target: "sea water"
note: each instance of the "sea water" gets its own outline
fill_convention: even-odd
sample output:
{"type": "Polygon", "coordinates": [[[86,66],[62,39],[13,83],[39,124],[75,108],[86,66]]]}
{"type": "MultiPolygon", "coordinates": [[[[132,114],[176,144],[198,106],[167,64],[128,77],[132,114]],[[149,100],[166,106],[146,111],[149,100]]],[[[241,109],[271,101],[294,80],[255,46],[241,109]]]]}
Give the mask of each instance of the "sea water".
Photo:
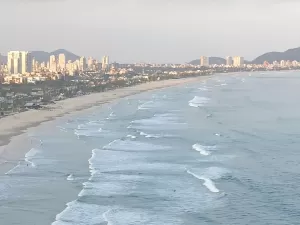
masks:
{"type": "Polygon", "coordinates": [[[183,85],[140,94],[115,101],[72,116],[67,116],[42,125],[28,135],[32,142],[32,147],[18,165],[0,178],[0,224],[41,225],[133,225],[137,224],[166,225],[200,225],[249,225],[284,225],[299,224],[300,218],[300,130],[299,126],[300,118],[300,74],[296,72],[273,72],[262,74],[258,72],[250,74],[243,73],[216,75],[197,83],[183,85]]]}

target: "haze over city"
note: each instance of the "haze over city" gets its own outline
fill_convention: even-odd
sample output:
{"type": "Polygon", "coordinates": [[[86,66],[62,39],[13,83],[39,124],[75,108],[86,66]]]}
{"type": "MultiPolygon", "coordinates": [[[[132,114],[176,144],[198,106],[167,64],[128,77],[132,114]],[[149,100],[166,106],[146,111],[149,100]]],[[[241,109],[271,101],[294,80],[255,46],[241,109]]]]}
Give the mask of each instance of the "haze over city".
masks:
{"type": "Polygon", "coordinates": [[[300,34],[297,29],[300,16],[297,10],[300,5],[300,1],[278,1],[272,0],[256,1],[223,1],[219,0],[211,1],[188,0],[184,1],[175,0],[171,1],[142,1],[132,0],[124,1],[116,0],[110,1],[88,0],[84,1],[74,0],[49,0],[43,1],[29,0],[0,1],[1,12],[0,17],[1,34],[0,51],[2,55],[11,50],[23,50],[30,51],[39,50],[50,51],[60,48],[65,48],[79,55],[91,56],[98,58],[104,55],[108,55],[115,61],[128,63],[141,61],[163,63],[183,63],[197,58],[201,55],[214,56],[241,55],[250,60],[265,52],[272,51],[280,51],[299,46],[300,34]]]}

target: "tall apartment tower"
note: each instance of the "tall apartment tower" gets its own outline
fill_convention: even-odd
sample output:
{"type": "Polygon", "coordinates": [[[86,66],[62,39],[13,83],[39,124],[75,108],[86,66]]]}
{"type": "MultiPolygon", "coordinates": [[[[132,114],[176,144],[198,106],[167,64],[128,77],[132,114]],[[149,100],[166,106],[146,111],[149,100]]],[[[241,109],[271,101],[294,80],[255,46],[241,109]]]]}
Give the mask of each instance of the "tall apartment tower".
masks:
{"type": "Polygon", "coordinates": [[[52,72],[57,72],[57,60],[55,55],[51,55],[50,57],[49,64],[49,70],[52,72]]]}
{"type": "Polygon", "coordinates": [[[81,71],[85,71],[87,66],[86,58],[85,57],[81,57],[79,61],[79,70],[81,71]]]}
{"type": "Polygon", "coordinates": [[[231,66],[233,65],[233,58],[231,56],[227,56],[226,59],[226,65],[231,66]]]}
{"type": "Polygon", "coordinates": [[[108,69],[109,65],[109,56],[104,56],[102,59],[102,69],[104,70],[108,69]]]}
{"type": "Polygon", "coordinates": [[[209,65],[209,58],[205,56],[201,56],[200,59],[200,65],[206,67],[210,66],[209,65]]]}
{"type": "Polygon", "coordinates": [[[21,73],[23,74],[27,73],[31,73],[32,71],[32,65],[33,59],[31,53],[27,52],[21,52],[21,73]]]}
{"type": "Polygon", "coordinates": [[[59,54],[58,59],[58,64],[60,71],[64,71],[66,68],[66,59],[65,54],[59,54]]]}
{"type": "Polygon", "coordinates": [[[239,67],[244,66],[244,57],[239,56],[235,56],[233,59],[233,64],[235,67],[239,67]]]}
{"type": "Polygon", "coordinates": [[[7,64],[8,72],[10,74],[20,74],[31,73],[32,71],[32,57],[31,53],[24,51],[12,51],[8,52],[7,60],[7,64]]]}

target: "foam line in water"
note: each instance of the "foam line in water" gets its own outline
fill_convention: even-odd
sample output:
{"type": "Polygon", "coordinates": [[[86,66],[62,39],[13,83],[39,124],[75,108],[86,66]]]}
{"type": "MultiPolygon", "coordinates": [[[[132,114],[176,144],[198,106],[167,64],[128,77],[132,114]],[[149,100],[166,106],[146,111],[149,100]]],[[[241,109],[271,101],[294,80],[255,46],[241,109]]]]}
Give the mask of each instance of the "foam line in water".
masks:
{"type": "Polygon", "coordinates": [[[136,139],[136,136],[132,135],[127,135],[127,138],[136,139]]]}
{"type": "Polygon", "coordinates": [[[92,179],[93,176],[96,172],[95,168],[93,166],[93,161],[96,157],[96,151],[99,149],[93,149],[92,151],[92,155],[90,159],[88,160],[89,164],[89,167],[91,175],[90,179],[92,179]]]}
{"type": "Polygon", "coordinates": [[[4,174],[6,175],[10,175],[11,174],[20,167],[20,163],[19,161],[18,165],[13,168],[4,174]]]}
{"type": "Polygon", "coordinates": [[[73,174],[70,174],[67,178],[68,181],[73,181],[74,179],[74,178],[73,174]]]}
{"type": "Polygon", "coordinates": [[[205,150],[209,147],[207,146],[203,146],[199,144],[195,144],[191,147],[193,147],[193,149],[199,152],[200,152],[201,155],[207,156],[211,154],[211,152],[207,150],[205,150]]]}
{"type": "Polygon", "coordinates": [[[107,225],[111,225],[113,224],[109,221],[108,216],[108,215],[111,211],[112,210],[107,210],[109,211],[104,212],[102,216],[103,216],[103,218],[107,224],[107,225]]]}
{"type": "Polygon", "coordinates": [[[152,134],[148,134],[144,132],[140,132],[141,137],[142,136],[145,136],[147,138],[158,138],[162,136],[152,134]]]}
{"type": "Polygon", "coordinates": [[[148,101],[142,104],[143,105],[138,106],[138,110],[148,109],[149,108],[145,106],[149,105],[149,103],[153,103],[153,101],[148,101]]]}
{"type": "Polygon", "coordinates": [[[198,107],[202,106],[208,102],[209,100],[208,98],[204,97],[195,96],[192,100],[189,101],[189,105],[192,107],[198,107]]]}
{"type": "Polygon", "coordinates": [[[198,90],[203,91],[208,91],[208,88],[204,87],[200,88],[198,88],[198,90]]]}
{"type": "MultiPolygon", "coordinates": [[[[34,164],[32,160],[35,158],[36,158],[37,154],[41,153],[39,152],[41,151],[35,148],[32,148],[30,151],[25,154],[25,162],[32,167],[36,167],[36,165],[34,164]]],[[[42,140],[41,143],[42,145],[42,140]]]]}
{"type": "Polygon", "coordinates": [[[206,177],[202,176],[200,176],[188,170],[187,169],[187,173],[191,175],[200,180],[203,180],[204,181],[203,185],[210,191],[214,193],[218,193],[219,191],[212,180],[206,177]]]}
{"type": "Polygon", "coordinates": [[[107,222],[108,221],[104,221],[103,214],[106,210],[107,212],[107,207],[98,205],[85,203],[77,201],[75,201],[67,203],[67,207],[60,213],[56,215],[56,221],[51,224],[54,225],[86,225],[103,224],[107,222]]]}

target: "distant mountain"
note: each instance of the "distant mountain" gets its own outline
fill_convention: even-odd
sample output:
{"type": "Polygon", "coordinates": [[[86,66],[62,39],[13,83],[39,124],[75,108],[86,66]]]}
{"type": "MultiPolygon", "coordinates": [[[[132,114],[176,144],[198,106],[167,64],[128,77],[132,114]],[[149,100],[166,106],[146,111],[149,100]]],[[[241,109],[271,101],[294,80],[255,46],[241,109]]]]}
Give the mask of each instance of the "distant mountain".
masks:
{"type": "Polygon", "coordinates": [[[298,48],[296,48],[290,49],[284,52],[269,52],[262,55],[253,60],[252,63],[257,64],[261,64],[265,62],[266,61],[270,63],[271,63],[274,61],[288,60],[293,61],[293,60],[300,61],[300,47],[298,48]]]}
{"type": "MultiPolygon", "coordinates": [[[[224,58],[218,57],[209,57],[209,62],[211,65],[215,64],[219,65],[226,64],[226,60],[224,58]]],[[[189,63],[189,64],[196,65],[200,65],[200,59],[196,59],[198,60],[194,60],[190,62],[189,63]]]]}
{"type": "Polygon", "coordinates": [[[226,64],[226,59],[219,57],[210,57],[209,59],[209,63],[213,65],[215,64],[218,65],[226,64]]]}
{"type": "Polygon", "coordinates": [[[31,52],[33,57],[38,61],[41,62],[45,62],[49,61],[50,56],[53,55],[58,56],[60,54],[64,54],[66,57],[66,61],[70,60],[73,61],[74,61],[80,58],[80,56],[78,56],[71,52],[63,49],[58,49],[58,50],[48,53],[49,52],[39,51],[33,51],[31,52]]]}
{"type": "MultiPolygon", "coordinates": [[[[73,53],[63,49],[59,49],[52,52],[38,51],[33,51],[31,52],[33,57],[39,62],[48,62],[51,55],[53,55],[57,56],[60,54],[65,54],[66,58],[66,61],[71,60],[71,61],[75,61],[81,57],[79,56],[78,56],[73,53]]],[[[7,63],[7,56],[3,56],[1,55],[0,59],[1,63],[7,63]]]]}

